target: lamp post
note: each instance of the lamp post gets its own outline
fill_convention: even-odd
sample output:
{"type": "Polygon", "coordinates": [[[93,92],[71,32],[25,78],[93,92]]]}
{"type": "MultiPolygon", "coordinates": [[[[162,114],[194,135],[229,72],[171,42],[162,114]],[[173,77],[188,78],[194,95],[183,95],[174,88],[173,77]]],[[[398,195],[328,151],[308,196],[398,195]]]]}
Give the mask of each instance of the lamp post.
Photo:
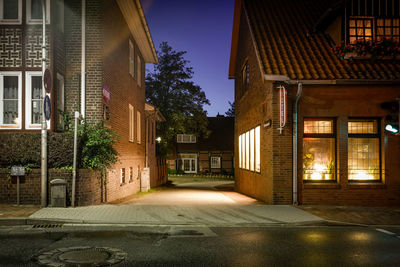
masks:
{"type": "MultiPolygon", "coordinates": [[[[42,82],[42,113],[41,144],[41,206],[43,207],[47,206],[47,125],[45,115],[44,104],[46,95],[46,91],[45,89],[43,79],[42,82]]],[[[42,22],[43,26],[42,39],[42,80],[46,69],[46,13],[45,0],[41,0],[42,10],[42,22]]]]}

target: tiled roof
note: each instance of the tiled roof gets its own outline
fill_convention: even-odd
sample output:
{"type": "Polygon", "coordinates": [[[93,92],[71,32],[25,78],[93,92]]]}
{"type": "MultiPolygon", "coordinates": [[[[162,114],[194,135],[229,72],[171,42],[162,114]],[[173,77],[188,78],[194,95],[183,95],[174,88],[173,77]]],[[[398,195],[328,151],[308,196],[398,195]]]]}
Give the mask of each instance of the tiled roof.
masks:
{"type": "Polygon", "coordinates": [[[264,73],[274,75],[284,75],[293,80],[334,80],[341,79],[400,80],[400,61],[381,60],[373,62],[368,60],[340,60],[333,52],[328,37],[322,32],[313,33],[312,29],[327,9],[338,1],[332,0],[245,0],[245,7],[257,47],[264,73]]]}

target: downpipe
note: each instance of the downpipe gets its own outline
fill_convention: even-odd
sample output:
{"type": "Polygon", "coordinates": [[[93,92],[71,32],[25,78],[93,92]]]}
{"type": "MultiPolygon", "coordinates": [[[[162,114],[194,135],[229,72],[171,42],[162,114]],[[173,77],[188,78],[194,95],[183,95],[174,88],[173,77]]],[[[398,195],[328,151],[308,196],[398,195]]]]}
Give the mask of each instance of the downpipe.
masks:
{"type": "Polygon", "coordinates": [[[293,138],[293,153],[292,151],[293,157],[293,189],[292,204],[294,205],[298,205],[298,196],[297,175],[297,167],[298,154],[297,156],[298,148],[298,103],[300,99],[302,92],[302,83],[298,82],[298,88],[294,105],[293,114],[293,127],[294,131],[293,138]]]}

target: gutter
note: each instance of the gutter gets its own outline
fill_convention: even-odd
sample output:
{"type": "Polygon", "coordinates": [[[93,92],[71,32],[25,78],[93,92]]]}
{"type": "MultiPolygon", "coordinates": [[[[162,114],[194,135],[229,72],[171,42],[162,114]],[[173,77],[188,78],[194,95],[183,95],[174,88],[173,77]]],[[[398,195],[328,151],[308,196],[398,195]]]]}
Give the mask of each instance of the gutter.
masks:
{"type": "Polygon", "coordinates": [[[294,205],[298,205],[298,197],[297,178],[297,174],[298,144],[298,103],[300,99],[302,92],[302,83],[298,83],[298,88],[294,105],[293,114],[293,127],[294,131],[293,140],[293,151],[292,155],[293,159],[293,189],[292,204],[294,205]]]}
{"type": "Polygon", "coordinates": [[[81,32],[82,36],[81,57],[81,115],[84,119],[85,115],[86,105],[86,0],[82,0],[82,23],[81,32]]]}

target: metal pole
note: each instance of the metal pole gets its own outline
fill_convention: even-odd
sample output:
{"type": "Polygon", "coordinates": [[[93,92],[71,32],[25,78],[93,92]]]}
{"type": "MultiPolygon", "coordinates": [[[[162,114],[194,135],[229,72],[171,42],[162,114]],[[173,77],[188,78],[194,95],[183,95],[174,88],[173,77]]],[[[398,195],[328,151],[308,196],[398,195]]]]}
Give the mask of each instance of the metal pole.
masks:
{"type": "Polygon", "coordinates": [[[72,202],[71,200],[72,207],[75,207],[75,197],[76,179],[76,174],[77,156],[77,140],[78,124],[79,112],[75,111],[75,117],[74,136],[74,141],[73,160],[73,168],[72,187],[72,202]]]}
{"type": "MultiPolygon", "coordinates": [[[[44,100],[46,96],[46,92],[44,86],[44,82],[42,81],[42,118],[41,141],[41,206],[43,207],[47,206],[47,125],[44,110],[44,100]]],[[[46,13],[45,0],[42,0],[42,22],[43,26],[42,39],[42,79],[46,68],[46,13]]]]}

